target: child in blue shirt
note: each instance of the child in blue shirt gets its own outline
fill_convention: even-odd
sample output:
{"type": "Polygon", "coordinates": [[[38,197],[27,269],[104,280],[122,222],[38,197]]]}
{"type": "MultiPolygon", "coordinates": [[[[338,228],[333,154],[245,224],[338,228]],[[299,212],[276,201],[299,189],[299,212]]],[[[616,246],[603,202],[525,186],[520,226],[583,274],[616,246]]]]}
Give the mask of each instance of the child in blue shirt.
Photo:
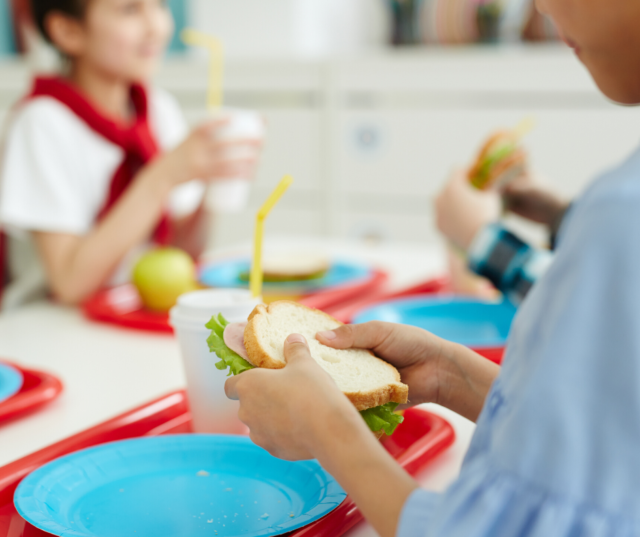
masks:
{"type": "MultiPolygon", "coordinates": [[[[280,370],[253,369],[227,381],[226,394],[240,400],[240,418],[250,427],[252,440],[280,458],[299,459],[315,457],[338,480],[382,537],[515,537],[640,536],[640,277],[640,149],[617,169],[602,176],[572,206],[561,225],[554,261],[524,300],[515,319],[502,369],[463,347],[438,338],[417,328],[381,323],[346,326],[316,336],[321,343],[337,348],[367,348],[397,366],[409,388],[410,403],[437,402],[477,422],[477,428],[458,480],[442,495],[420,489],[375,440],[356,410],[310,356],[304,337],[291,334],[285,345],[286,367],[280,370]]],[[[640,3],[635,0],[538,0],[538,7],[554,19],[567,42],[589,70],[603,93],[614,101],[626,104],[640,103],[640,3]]]]}

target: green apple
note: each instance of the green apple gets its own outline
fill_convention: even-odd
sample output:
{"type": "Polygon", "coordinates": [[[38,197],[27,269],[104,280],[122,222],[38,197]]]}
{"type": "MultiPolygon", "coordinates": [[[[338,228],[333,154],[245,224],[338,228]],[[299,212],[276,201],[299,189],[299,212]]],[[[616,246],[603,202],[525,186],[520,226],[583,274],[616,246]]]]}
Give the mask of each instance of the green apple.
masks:
{"type": "Polygon", "coordinates": [[[182,294],[197,289],[195,264],[190,256],[182,250],[175,248],[158,248],[146,253],[139,259],[134,268],[132,278],[133,282],[140,294],[142,301],[146,308],[151,310],[165,312],[175,305],[178,297],[182,294]]]}

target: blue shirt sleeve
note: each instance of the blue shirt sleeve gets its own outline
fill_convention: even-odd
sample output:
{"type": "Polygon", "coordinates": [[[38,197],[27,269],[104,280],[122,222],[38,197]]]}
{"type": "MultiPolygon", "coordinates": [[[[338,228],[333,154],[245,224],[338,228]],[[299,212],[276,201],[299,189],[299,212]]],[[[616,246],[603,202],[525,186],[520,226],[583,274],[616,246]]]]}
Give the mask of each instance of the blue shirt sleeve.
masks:
{"type": "Polygon", "coordinates": [[[418,488],[408,498],[403,508],[397,531],[397,537],[425,537],[439,499],[441,495],[418,488]]]}
{"type": "Polygon", "coordinates": [[[532,247],[498,223],[493,223],[484,227],[475,238],[468,252],[470,269],[477,274],[486,278],[500,291],[515,304],[520,304],[533,285],[545,273],[553,258],[553,254],[549,251],[532,247]]]}
{"type": "Polygon", "coordinates": [[[640,535],[640,465],[638,461],[640,437],[640,151],[625,164],[596,183],[573,207],[569,220],[563,224],[554,261],[520,306],[512,327],[503,366],[488,395],[459,476],[436,504],[416,493],[408,499],[399,527],[407,536],[442,537],[625,537],[640,535]],[[417,512],[422,504],[424,519],[417,512]]]}

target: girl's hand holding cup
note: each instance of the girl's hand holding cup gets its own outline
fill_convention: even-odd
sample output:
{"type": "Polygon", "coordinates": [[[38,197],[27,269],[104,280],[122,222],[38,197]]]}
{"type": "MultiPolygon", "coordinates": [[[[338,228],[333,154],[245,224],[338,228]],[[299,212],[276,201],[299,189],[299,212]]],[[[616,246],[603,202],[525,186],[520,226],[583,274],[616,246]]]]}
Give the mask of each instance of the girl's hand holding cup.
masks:
{"type": "Polygon", "coordinates": [[[220,118],[207,121],[193,130],[189,136],[178,149],[182,154],[184,161],[185,168],[189,176],[186,180],[197,179],[208,181],[215,181],[230,178],[243,178],[250,179],[255,171],[261,147],[261,138],[252,138],[229,140],[222,139],[221,135],[227,127],[228,120],[220,118]]]}
{"type": "Polygon", "coordinates": [[[207,197],[207,205],[216,212],[231,212],[241,210],[247,202],[250,189],[250,181],[254,177],[261,152],[265,129],[262,117],[256,112],[245,110],[223,109],[194,129],[183,143],[167,156],[172,160],[177,184],[195,179],[200,179],[209,182],[209,191],[207,197]]]}

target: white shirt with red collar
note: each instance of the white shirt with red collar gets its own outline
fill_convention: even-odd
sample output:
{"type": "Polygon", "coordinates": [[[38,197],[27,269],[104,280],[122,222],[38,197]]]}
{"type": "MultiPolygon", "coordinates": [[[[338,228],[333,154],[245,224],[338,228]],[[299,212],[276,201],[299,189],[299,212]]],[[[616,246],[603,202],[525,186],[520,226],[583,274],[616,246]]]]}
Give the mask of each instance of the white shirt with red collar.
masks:
{"type": "MultiPolygon", "coordinates": [[[[107,197],[112,178],[123,160],[124,151],[93,130],[69,108],[54,98],[41,95],[22,104],[13,115],[6,133],[0,165],[0,225],[8,236],[8,265],[10,283],[4,291],[2,307],[8,309],[46,295],[47,288],[45,273],[30,232],[37,231],[86,235],[94,226],[107,197]]],[[[162,151],[171,150],[183,140],[188,132],[186,122],[175,99],[165,92],[156,88],[149,90],[149,120],[151,128],[162,151]]],[[[175,188],[168,203],[169,214],[174,217],[186,216],[198,207],[204,193],[204,183],[193,181],[175,188]]],[[[129,278],[132,262],[147,245],[142,245],[129,254],[112,278],[111,284],[121,283],[129,278]]]]}

